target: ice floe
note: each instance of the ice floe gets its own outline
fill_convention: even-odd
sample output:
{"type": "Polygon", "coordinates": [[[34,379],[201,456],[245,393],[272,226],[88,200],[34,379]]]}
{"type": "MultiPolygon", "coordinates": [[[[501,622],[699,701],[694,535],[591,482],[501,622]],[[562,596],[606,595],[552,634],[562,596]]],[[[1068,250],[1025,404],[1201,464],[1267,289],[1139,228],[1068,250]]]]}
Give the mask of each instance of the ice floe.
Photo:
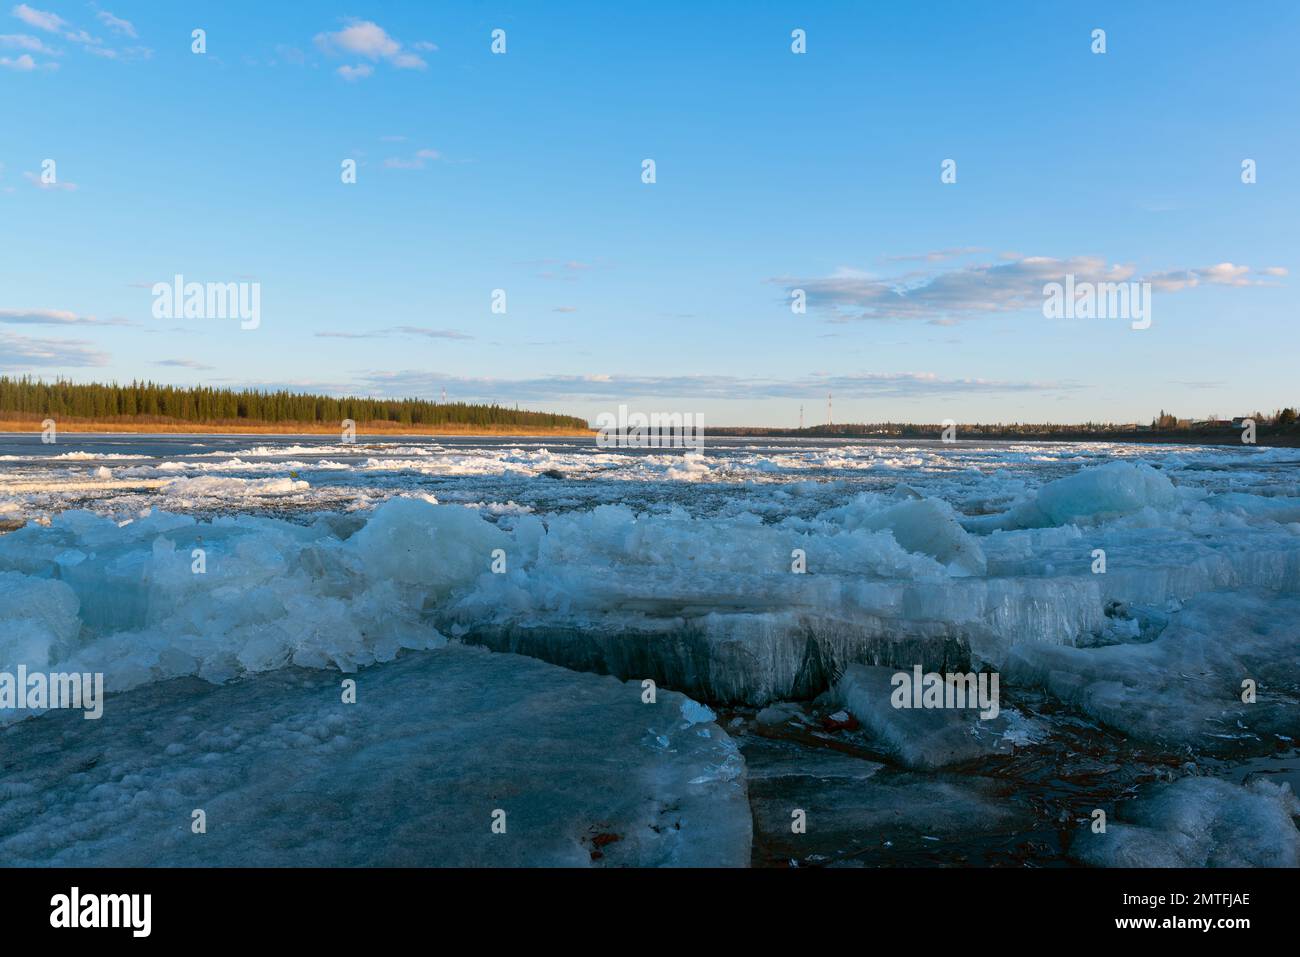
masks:
{"type": "Polygon", "coordinates": [[[1187,777],[1167,785],[1158,785],[1117,811],[1118,820],[1107,821],[1105,830],[1094,832],[1091,822],[1080,829],[1071,846],[1071,856],[1090,865],[1121,867],[1300,867],[1300,834],[1291,818],[1300,815],[1300,803],[1289,787],[1258,778],[1243,786],[1215,778],[1187,777]]]}
{"type": "Polygon", "coordinates": [[[289,668],[218,687],[185,680],[153,684],[112,698],[99,722],[62,712],[0,730],[5,759],[0,775],[0,860],[8,866],[748,866],[752,831],[743,760],[734,742],[690,700],[663,690],[648,704],[639,685],[560,669],[531,659],[451,646],[358,671],[355,703],[344,703],[338,674],[289,668]]]}

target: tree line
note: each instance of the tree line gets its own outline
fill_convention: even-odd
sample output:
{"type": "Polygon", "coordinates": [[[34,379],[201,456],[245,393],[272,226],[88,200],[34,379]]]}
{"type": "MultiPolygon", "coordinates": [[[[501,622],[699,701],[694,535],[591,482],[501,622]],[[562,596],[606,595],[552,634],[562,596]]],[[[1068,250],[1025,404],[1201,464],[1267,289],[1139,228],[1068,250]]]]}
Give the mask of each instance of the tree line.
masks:
{"type": "MultiPolygon", "coordinates": [[[[962,437],[1007,438],[1049,437],[1062,439],[1107,437],[1125,440],[1134,436],[1165,437],[1218,437],[1240,435],[1242,422],[1247,418],[1254,420],[1261,435],[1300,439],[1300,415],[1294,407],[1285,407],[1270,414],[1257,411],[1250,415],[1221,420],[1217,419],[1196,420],[1180,418],[1163,410],[1148,424],[1100,422],[1090,421],[1071,424],[1041,423],[972,423],[956,424],[955,429],[962,437]]],[[[764,427],[722,427],[709,429],[711,434],[736,436],[891,437],[932,438],[942,436],[944,425],[911,422],[823,424],[810,426],[801,429],[764,427]]]]}
{"type": "Polygon", "coordinates": [[[287,390],[228,389],[199,386],[181,387],[137,381],[126,384],[79,384],[64,380],[45,382],[28,377],[12,378],[0,375],[0,413],[103,420],[123,418],[158,418],[197,423],[309,423],[336,424],[347,418],[359,423],[386,422],[415,426],[465,425],[470,426],[526,426],[546,428],[588,429],[587,421],[578,417],[506,408],[496,404],[438,403],[412,398],[394,400],[295,393],[287,390]]]}

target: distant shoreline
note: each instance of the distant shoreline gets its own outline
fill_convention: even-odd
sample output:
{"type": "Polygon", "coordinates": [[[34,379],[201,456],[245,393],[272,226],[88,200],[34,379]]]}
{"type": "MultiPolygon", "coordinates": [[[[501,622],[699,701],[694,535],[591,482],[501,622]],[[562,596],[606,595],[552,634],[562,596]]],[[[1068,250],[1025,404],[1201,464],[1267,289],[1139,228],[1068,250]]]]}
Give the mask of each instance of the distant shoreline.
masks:
{"type": "MultiPolygon", "coordinates": [[[[329,435],[341,436],[340,426],[305,423],[282,424],[231,424],[176,422],[124,422],[66,419],[55,419],[57,432],[72,434],[120,434],[187,435],[219,434],[279,437],[329,435]]],[[[358,423],[355,434],[358,439],[369,437],[445,436],[452,437],[579,437],[594,436],[596,431],[561,428],[542,428],[513,425],[496,428],[447,425],[435,427],[403,426],[396,423],[358,423]]],[[[41,421],[0,419],[0,433],[38,434],[43,431],[41,421]]]]}
{"type": "MultiPolygon", "coordinates": [[[[956,429],[956,443],[981,441],[1027,443],[1118,443],[1176,445],[1215,445],[1231,447],[1249,447],[1240,441],[1240,431],[1191,432],[1167,430],[1135,432],[1054,432],[1048,433],[1000,432],[963,430],[959,424],[956,429]]],[[[758,439],[831,439],[897,442],[942,440],[940,429],[924,429],[911,433],[884,433],[834,432],[822,430],[772,429],[744,427],[720,427],[706,430],[707,436],[758,439]]],[[[1300,435],[1293,432],[1274,434],[1262,430],[1253,447],[1300,447],[1300,435]]]]}
{"type": "MultiPolygon", "coordinates": [[[[273,424],[243,423],[201,423],[177,421],[112,421],[77,419],[55,419],[57,432],[68,434],[140,435],[237,435],[279,437],[310,436],[340,436],[340,426],[311,423],[273,424]]],[[[973,431],[957,427],[956,442],[1065,443],[1128,443],[1133,444],[1242,446],[1238,431],[1193,432],[1176,430],[1132,432],[1064,432],[1040,433],[973,431]]],[[[520,426],[489,427],[445,424],[437,427],[403,426],[392,422],[358,423],[355,434],[358,439],[381,437],[462,437],[471,438],[516,437],[593,438],[598,434],[595,429],[547,428],[520,426]]],[[[704,429],[705,446],[709,437],[761,440],[850,440],[870,442],[940,441],[941,431],[924,427],[909,433],[872,433],[818,429],[789,429],[754,427],[718,427],[704,429]]],[[[0,434],[38,434],[43,431],[40,419],[0,419],[0,434]]],[[[1261,430],[1254,447],[1300,447],[1300,435],[1290,431],[1274,435],[1261,430]]]]}

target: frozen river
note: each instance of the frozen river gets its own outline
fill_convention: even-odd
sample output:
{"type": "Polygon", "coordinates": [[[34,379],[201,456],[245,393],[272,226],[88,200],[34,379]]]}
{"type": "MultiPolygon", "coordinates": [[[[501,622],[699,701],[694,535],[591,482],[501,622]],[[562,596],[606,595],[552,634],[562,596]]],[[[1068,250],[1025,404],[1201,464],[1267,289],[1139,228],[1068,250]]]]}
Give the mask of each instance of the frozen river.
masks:
{"type": "MultiPolygon", "coordinates": [[[[649,863],[1088,864],[1297,863],[1296,799],[1276,782],[1295,782],[1300,716],[1300,450],[1151,445],[710,439],[704,452],[599,450],[590,439],[360,438],[352,445],[321,437],[60,435],[52,446],[31,435],[0,439],[0,671],[102,672],[109,695],[101,722],[0,712],[11,755],[0,789],[20,800],[57,797],[44,819],[0,811],[0,858],[33,863],[61,860],[78,849],[40,836],[87,813],[86,838],[103,864],[124,860],[110,827],[123,827],[168,861],[193,853],[139,834],[196,769],[224,760],[228,773],[203,787],[240,788],[240,749],[219,733],[208,751],[167,737],[174,763],[122,746],[122,780],[69,770],[35,783],[21,756],[36,761],[51,734],[98,737],[111,752],[115,712],[133,739],[188,713],[213,721],[209,687],[236,709],[245,687],[244,741],[275,742],[285,733],[284,676],[357,673],[394,687],[472,687],[481,670],[486,699],[520,678],[499,670],[523,655],[581,701],[591,681],[592,713],[566,715],[552,735],[574,735],[573,769],[616,793],[597,756],[582,756],[583,722],[601,721],[600,696],[640,695],[645,681],[681,694],[682,727],[639,741],[635,715],[617,746],[659,803],[651,813],[622,795],[614,803],[643,824],[682,801],[717,841],[689,859],[675,844],[565,833],[555,847],[521,848],[510,862],[574,861],[649,863]],[[880,681],[915,668],[1000,677],[1000,715],[909,712],[881,705],[880,681]],[[715,750],[664,745],[678,734],[708,738],[715,750]],[[96,803],[110,784],[123,805],[110,814],[96,803]],[[807,811],[807,832],[790,831],[791,808],[807,811]],[[1099,808],[1112,823],[1102,834],[1090,827],[1099,808]]],[[[312,767],[324,782],[333,759],[392,766],[387,746],[325,717],[312,767]]],[[[442,843],[411,863],[494,863],[476,848],[442,843]]],[[[472,721],[460,722],[466,747],[482,748],[472,721]]],[[[517,736],[534,717],[514,717],[506,727],[517,736]]]]}
{"type": "Polygon", "coordinates": [[[862,491],[890,491],[901,482],[972,515],[1000,509],[1044,483],[1087,466],[1119,460],[1149,463],[1182,485],[1211,492],[1239,491],[1264,495],[1300,496],[1300,450],[1152,445],[910,441],[710,439],[702,455],[663,450],[602,450],[589,439],[453,438],[387,438],[344,444],[327,437],[87,435],[61,433],[56,444],[42,445],[37,435],[0,435],[0,508],[8,515],[40,514],[86,503],[125,516],[147,506],[183,511],[264,512],[367,507],[393,494],[426,494],[444,501],[495,509],[574,510],[614,502],[652,509],[675,505],[702,515],[752,510],[770,520],[817,511],[862,491]],[[567,480],[563,483],[531,481],[538,477],[567,480]]]}

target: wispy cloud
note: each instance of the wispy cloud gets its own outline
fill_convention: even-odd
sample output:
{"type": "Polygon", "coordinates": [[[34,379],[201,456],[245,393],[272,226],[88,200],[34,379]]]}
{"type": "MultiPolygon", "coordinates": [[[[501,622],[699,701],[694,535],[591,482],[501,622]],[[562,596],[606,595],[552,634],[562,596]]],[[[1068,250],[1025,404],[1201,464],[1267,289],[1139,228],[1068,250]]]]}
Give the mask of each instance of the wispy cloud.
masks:
{"type": "Polygon", "coordinates": [[[25,34],[0,34],[0,47],[25,50],[30,52],[54,56],[60,55],[60,51],[54,49],[45,44],[40,38],[25,34]]]}
{"type": "Polygon", "coordinates": [[[130,21],[120,18],[105,10],[97,10],[96,17],[114,33],[132,38],[139,38],[135,27],[130,21]]]}
{"type": "MultiPolygon", "coordinates": [[[[28,26],[41,31],[53,34],[82,47],[85,52],[104,59],[121,60],[147,59],[152,56],[153,50],[139,45],[120,48],[105,45],[103,39],[76,27],[55,13],[36,9],[24,3],[11,8],[12,15],[28,26]]],[[[115,34],[121,37],[138,38],[137,31],[131,22],[96,8],[92,2],[91,9],[97,9],[96,17],[115,34]]],[[[30,70],[38,67],[55,68],[53,63],[36,64],[30,61],[30,54],[12,61],[0,57],[0,63],[13,69],[30,70]]],[[[29,45],[34,38],[23,35],[8,35],[29,50],[50,55],[61,55],[60,51],[48,48],[38,49],[29,45]]]]}
{"type": "MultiPolygon", "coordinates": [[[[29,72],[37,69],[38,65],[30,54],[22,54],[17,57],[4,57],[0,56],[0,67],[20,72],[29,72]]],[[[51,68],[56,67],[56,64],[46,64],[51,68]]]]}
{"type": "Polygon", "coordinates": [[[966,256],[986,253],[989,251],[982,247],[953,247],[919,254],[888,256],[884,257],[885,261],[894,262],[921,261],[935,263],[966,256]]]}
{"type": "Polygon", "coordinates": [[[1209,390],[1222,388],[1226,386],[1225,382],[1217,380],[1171,380],[1172,384],[1179,385],[1192,389],[1203,390],[1209,390]]]}
{"type": "Polygon", "coordinates": [[[47,32],[62,33],[67,26],[67,22],[54,13],[37,10],[24,3],[16,6],[12,9],[12,14],[19,19],[30,26],[47,32]]]}
{"type": "Polygon", "coordinates": [[[1044,284],[1063,281],[1068,273],[1078,282],[1150,282],[1154,291],[1171,292],[1203,285],[1246,286],[1262,284],[1262,280],[1248,278],[1249,267],[1227,263],[1140,275],[1131,264],[1108,264],[1101,257],[1082,256],[1073,258],[1027,257],[995,264],[977,264],[944,271],[885,278],[843,267],[827,277],[777,278],[769,281],[785,286],[788,293],[803,288],[810,309],[818,309],[835,320],[922,320],[944,325],[980,316],[1006,314],[1042,304],[1044,284]]]}
{"type": "Polygon", "coordinates": [[[213,367],[199,362],[193,359],[172,359],[158,360],[152,364],[159,366],[183,368],[201,371],[214,369],[213,367]]]}
{"type": "Polygon", "coordinates": [[[1250,267],[1226,262],[1206,267],[1179,270],[1157,273],[1145,277],[1145,281],[1151,282],[1153,289],[1165,291],[1175,291],[1195,287],[1203,284],[1234,286],[1247,286],[1258,285],[1259,281],[1249,278],[1250,267]]]}
{"type": "Polygon", "coordinates": [[[85,51],[92,55],[108,59],[125,61],[151,58],[153,54],[153,49],[141,46],[134,46],[117,49],[113,48],[96,46],[86,46],[85,51]]]}
{"type": "Polygon", "coordinates": [[[368,77],[373,74],[373,67],[365,64],[355,65],[345,65],[341,66],[337,69],[337,73],[344,79],[350,82],[368,77]]]}
{"type": "Polygon", "coordinates": [[[375,339],[403,335],[438,339],[459,340],[473,340],[473,336],[455,330],[403,325],[374,330],[354,332],[346,331],[324,331],[314,334],[320,338],[363,339],[375,339]]]}
{"type": "Polygon", "coordinates": [[[33,309],[6,309],[0,309],[0,323],[18,325],[93,326],[131,326],[136,325],[125,318],[99,319],[93,316],[81,315],[67,310],[33,309]]]}
{"type": "Polygon", "coordinates": [[[429,162],[440,160],[442,156],[438,150],[429,148],[418,150],[411,158],[392,157],[385,160],[383,165],[387,168],[406,170],[413,170],[424,169],[429,162]]]}
{"type": "Polygon", "coordinates": [[[975,378],[945,378],[928,372],[870,373],[838,375],[813,375],[792,379],[761,379],[716,375],[658,377],[604,374],[581,376],[554,376],[524,379],[475,378],[412,370],[399,372],[375,371],[363,374],[359,385],[368,392],[379,395],[435,396],[444,386],[465,397],[528,400],[582,400],[651,397],[659,399],[718,400],[823,397],[829,391],[842,398],[917,398],[954,397],[989,394],[1059,392],[1082,388],[1074,382],[1007,381],[975,378]]]}
{"type": "Polygon", "coordinates": [[[98,367],[108,365],[110,356],[89,343],[79,340],[59,340],[31,338],[0,331],[0,369],[19,371],[34,368],[98,367]]]}

